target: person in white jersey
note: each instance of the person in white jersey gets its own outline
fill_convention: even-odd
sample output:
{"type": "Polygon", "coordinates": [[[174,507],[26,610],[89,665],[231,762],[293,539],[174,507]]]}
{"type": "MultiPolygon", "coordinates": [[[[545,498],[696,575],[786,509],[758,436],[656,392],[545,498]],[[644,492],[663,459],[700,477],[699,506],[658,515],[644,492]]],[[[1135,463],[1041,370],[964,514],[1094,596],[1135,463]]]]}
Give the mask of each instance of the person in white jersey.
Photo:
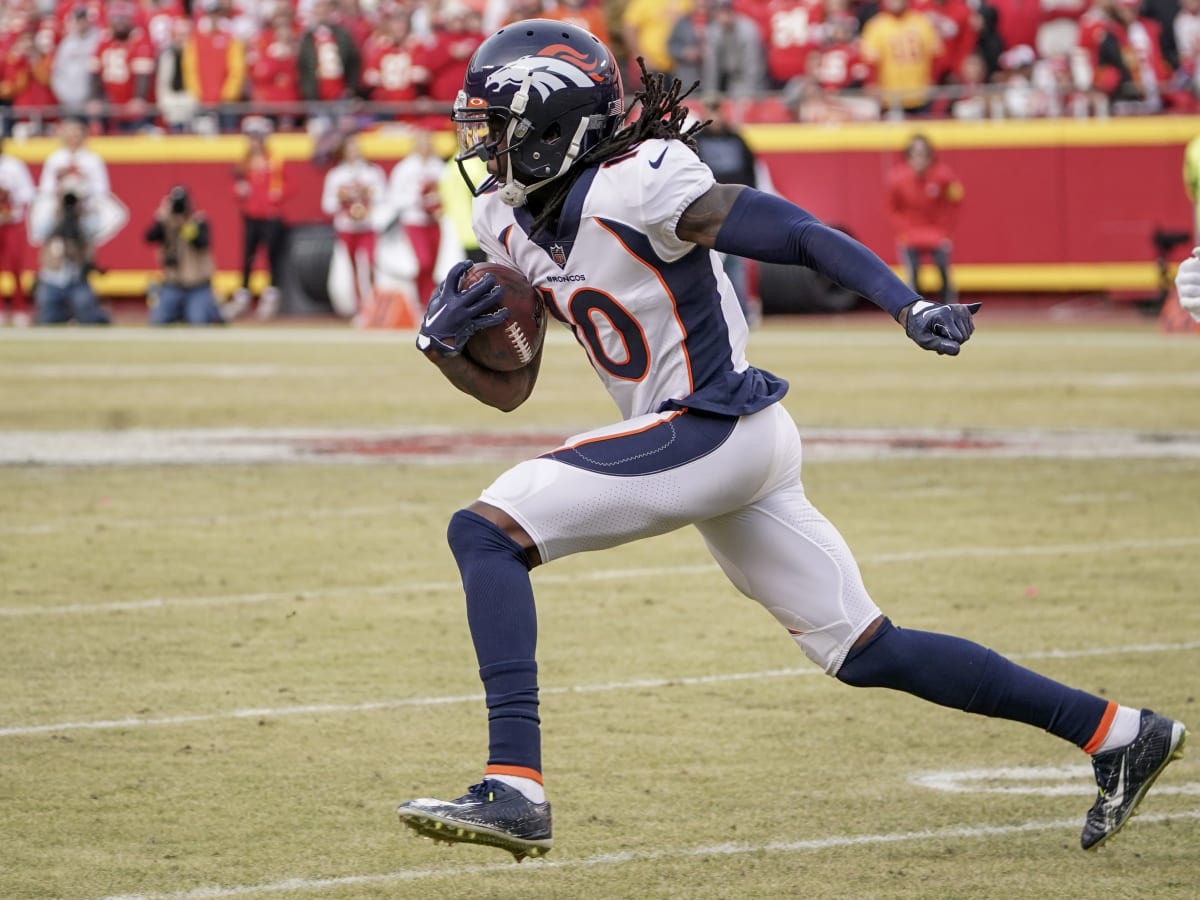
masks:
{"type": "MultiPolygon", "coordinates": [[[[534,599],[528,570],[572,553],[609,548],[693,524],[732,584],[770,611],[811,661],[846,684],[898,689],[948,707],[1037,725],[1091,753],[1099,795],[1086,817],[1081,842],[1085,849],[1101,845],[1122,827],[1154,779],[1181,750],[1184,724],[1059,684],[962,638],[893,626],[868,594],[853,555],[837,530],[809,503],[800,480],[801,444],[795,424],[780,403],[788,383],[746,361],[747,326],[718,254],[808,266],[883,307],[925,349],[952,356],[972,334],[974,306],[925,302],[865,247],[786,200],[739,185],[720,185],[694,152],[679,87],[644,74],[637,119],[625,116],[621,79],[612,53],[590,33],[563,23],[537,19],[514,22],[489,37],[473,55],[453,113],[462,159],[483,157],[492,176],[475,190],[474,228],[489,257],[516,267],[542,292],[549,313],[572,331],[620,410],[621,422],[570,438],[563,446],[513,467],[449,520],[448,539],[464,585],[468,621],[488,710],[489,754],[482,779],[456,800],[414,799],[398,806],[400,820],[425,837],[497,846],[520,858],[542,855],[552,847],[551,813],[542,777],[534,599]]],[[[501,410],[517,408],[534,389],[541,356],[512,374],[484,370],[460,351],[473,333],[503,321],[508,310],[491,311],[499,291],[490,275],[462,289],[463,262],[452,269],[428,306],[416,344],[454,386],[501,410]]]]}

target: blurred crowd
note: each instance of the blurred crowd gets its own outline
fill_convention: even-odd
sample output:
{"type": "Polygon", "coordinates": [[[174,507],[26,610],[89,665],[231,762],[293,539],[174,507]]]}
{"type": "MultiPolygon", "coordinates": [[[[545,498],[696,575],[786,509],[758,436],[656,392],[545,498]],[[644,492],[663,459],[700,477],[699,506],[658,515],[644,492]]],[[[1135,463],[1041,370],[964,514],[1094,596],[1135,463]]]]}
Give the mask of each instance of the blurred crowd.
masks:
{"type": "Polygon", "coordinates": [[[0,14],[0,121],[4,134],[44,132],[62,114],[85,115],[92,132],[235,131],[246,114],[267,114],[278,129],[303,128],[353,107],[379,119],[443,123],[471,54],[488,33],[512,20],[540,16],[573,21],[612,44],[634,87],[639,56],[649,69],[701,84],[702,97],[727,97],[740,121],[832,121],[939,116],[977,118],[1193,112],[1197,107],[1197,59],[1200,55],[1200,0],[4,0],[0,14]]]}

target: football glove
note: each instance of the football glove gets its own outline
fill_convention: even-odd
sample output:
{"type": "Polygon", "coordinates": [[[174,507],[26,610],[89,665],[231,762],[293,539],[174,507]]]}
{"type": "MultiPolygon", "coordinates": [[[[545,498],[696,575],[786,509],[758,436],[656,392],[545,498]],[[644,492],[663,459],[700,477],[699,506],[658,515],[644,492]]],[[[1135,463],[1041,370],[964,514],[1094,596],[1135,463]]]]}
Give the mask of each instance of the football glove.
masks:
{"type": "Polygon", "coordinates": [[[957,355],[962,344],[968,340],[974,329],[973,316],[981,306],[979,302],[968,304],[937,304],[924,300],[918,300],[909,306],[905,326],[906,335],[924,349],[936,351],[940,355],[957,355]]]}
{"type": "Polygon", "coordinates": [[[1192,255],[1181,263],[1176,275],[1175,284],[1180,305],[1196,320],[1200,322],[1200,246],[1192,250],[1192,255]]]}
{"type": "Polygon", "coordinates": [[[509,317],[509,309],[502,307],[492,310],[501,300],[502,290],[490,273],[465,289],[460,289],[460,281],[473,264],[471,261],[461,261],[453,266],[431,297],[416,340],[417,349],[424,351],[432,347],[442,357],[452,357],[460,354],[471,336],[481,330],[501,323],[509,317]]]}

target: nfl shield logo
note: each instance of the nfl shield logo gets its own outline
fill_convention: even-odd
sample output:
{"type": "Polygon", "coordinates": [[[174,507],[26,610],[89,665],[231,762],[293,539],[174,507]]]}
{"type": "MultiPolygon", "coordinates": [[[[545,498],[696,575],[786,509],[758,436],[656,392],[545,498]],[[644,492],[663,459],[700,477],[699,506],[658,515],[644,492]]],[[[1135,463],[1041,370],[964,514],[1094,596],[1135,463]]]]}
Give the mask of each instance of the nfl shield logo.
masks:
{"type": "Polygon", "coordinates": [[[567,261],[567,254],[564,246],[560,243],[551,244],[550,251],[550,255],[552,259],[560,268],[564,268],[567,261]]]}

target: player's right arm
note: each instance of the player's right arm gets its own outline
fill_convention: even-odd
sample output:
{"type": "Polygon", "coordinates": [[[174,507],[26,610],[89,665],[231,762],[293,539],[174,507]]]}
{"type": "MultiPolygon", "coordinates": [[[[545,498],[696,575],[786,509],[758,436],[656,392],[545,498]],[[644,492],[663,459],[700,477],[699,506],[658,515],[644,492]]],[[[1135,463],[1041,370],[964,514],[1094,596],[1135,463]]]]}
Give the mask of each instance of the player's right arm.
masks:
{"type": "Polygon", "coordinates": [[[424,351],[426,355],[453,386],[483,403],[504,412],[511,412],[520,406],[531,395],[536,383],[542,357],[542,348],[538,349],[537,354],[529,364],[515,371],[503,372],[490,370],[478,365],[464,354],[446,357],[431,348],[424,351]]]}
{"type": "Polygon", "coordinates": [[[506,412],[516,409],[531,395],[540,369],[541,349],[530,363],[518,370],[509,372],[494,371],[478,365],[462,352],[469,338],[482,329],[499,325],[509,316],[509,310],[496,308],[500,292],[494,277],[487,275],[466,288],[460,288],[461,279],[472,264],[464,261],[453,266],[430,300],[416,342],[417,346],[455,387],[488,405],[506,412]]]}

